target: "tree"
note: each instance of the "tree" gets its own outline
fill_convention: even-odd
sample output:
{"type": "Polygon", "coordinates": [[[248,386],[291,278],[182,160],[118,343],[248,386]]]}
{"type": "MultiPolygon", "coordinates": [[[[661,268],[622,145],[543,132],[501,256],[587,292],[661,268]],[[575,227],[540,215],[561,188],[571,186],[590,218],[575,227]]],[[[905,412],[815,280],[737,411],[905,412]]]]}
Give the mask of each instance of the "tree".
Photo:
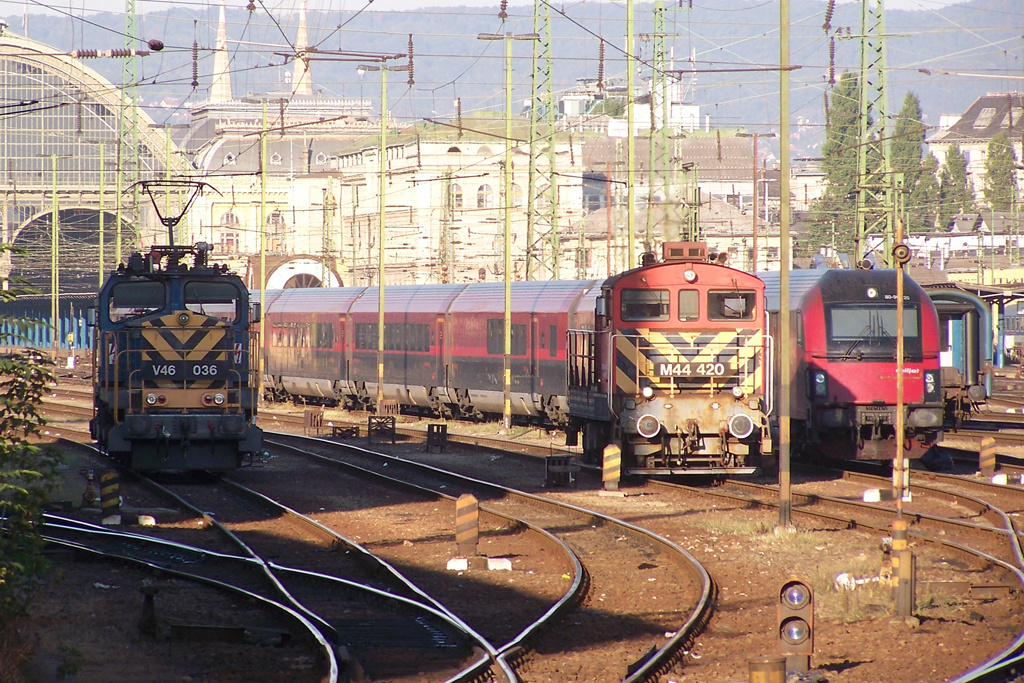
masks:
{"type": "MultiPolygon", "coordinates": [[[[48,564],[42,554],[44,543],[41,532],[45,504],[55,485],[60,458],[54,450],[31,443],[45,423],[39,412],[42,401],[54,380],[50,361],[37,349],[21,349],[0,354],[0,645],[0,678],[16,671],[29,650],[22,645],[17,628],[18,621],[24,616],[31,598],[40,587],[48,569],[48,564]]],[[[31,322],[0,316],[9,332],[0,333],[0,345],[8,346],[25,339],[31,322]]],[[[23,281],[17,281],[12,289],[0,290],[0,300],[8,303],[27,290],[23,281]]],[[[0,245],[0,252],[25,253],[6,245],[0,245]]]]}
{"type": "Polygon", "coordinates": [[[813,253],[820,246],[834,246],[839,251],[849,251],[852,247],[856,229],[856,202],[855,193],[858,175],[859,111],[859,84],[856,76],[850,72],[844,72],[832,92],[825,140],[822,146],[822,165],[826,186],[823,196],[816,202],[811,214],[808,247],[813,253]]]}
{"type": "Polygon", "coordinates": [[[947,230],[953,218],[958,214],[968,214],[976,211],[974,196],[974,186],[967,173],[967,161],[958,144],[953,143],[947,151],[939,182],[939,208],[937,218],[939,230],[947,230]]]}
{"type": "Polygon", "coordinates": [[[905,203],[906,231],[911,232],[929,231],[934,229],[938,185],[935,174],[938,166],[937,160],[931,154],[923,161],[921,156],[925,138],[925,126],[921,120],[922,114],[919,100],[916,95],[908,92],[895,122],[890,149],[890,156],[893,173],[903,174],[903,186],[907,199],[905,203]]]}
{"type": "Polygon", "coordinates": [[[985,163],[986,170],[984,192],[985,198],[992,210],[1005,211],[1010,209],[1017,194],[1016,170],[1015,172],[1016,160],[1015,153],[1006,132],[1001,131],[991,139],[988,145],[985,163]]]}
{"type": "Polygon", "coordinates": [[[908,232],[930,232],[936,229],[937,218],[940,206],[940,189],[937,175],[939,163],[934,154],[929,153],[921,163],[921,173],[910,193],[907,209],[908,223],[908,232]]]}

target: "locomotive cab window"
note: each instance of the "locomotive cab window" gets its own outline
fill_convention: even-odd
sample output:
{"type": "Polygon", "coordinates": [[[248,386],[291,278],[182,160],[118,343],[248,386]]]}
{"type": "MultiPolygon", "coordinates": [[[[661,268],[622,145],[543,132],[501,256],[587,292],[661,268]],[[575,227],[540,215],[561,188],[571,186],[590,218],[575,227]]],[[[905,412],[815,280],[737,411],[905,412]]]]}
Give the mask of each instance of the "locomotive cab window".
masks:
{"type": "Polygon", "coordinates": [[[641,289],[623,289],[620,295],[620,316],[623,321],[667,321],[669,316],[669,290],[641,289]]]}
{"type": "Polygon", "coordinates": [[[752,291],[728,290],[730,291],[711,291],[708,295],[708,320],[754,320],[756,312],[755,307],[756,293],[752,291]]]}
{"type": "Polygon", "coordinates": [[[691,321],[699,319],[700,312],[699,308],[700,292],[694,289],[684,289],[679,291],[678,304],[678,312],[679,320],[684,321],[691,321]]]}
{"type": "Polygon", "coordinates": [[[108,316],[111,322],[117,322],[141,316],[164,309],[166,297],[164,284],[160,282],[124,282],[113,285],[109,297],[108,316]]]}
{"type": "Polygon", "coordinates": [[[223,282],[214,282],[194,281],[185,283],[184,292],[185,307],[190,311],[231,323],[235,322],[239,319],[238,308],[240,293],[239,289],[231,283],[223,282]]]}
{"type": "MultiPolygon", "coordinates": [[[[898,331],[896,306],[881,307],[877,304],[849,304],[826,306],[826,330],[829,355],[839,355],[844,358],[858,358],[866,356],[875,356],[890,359],[895,355],[898,331]]],[[[922,344],[919,329],[919,306],[909,304],[905,307],[903,323],[904,347],[908,358],[919,357],[922,353],[922,344]]]]}

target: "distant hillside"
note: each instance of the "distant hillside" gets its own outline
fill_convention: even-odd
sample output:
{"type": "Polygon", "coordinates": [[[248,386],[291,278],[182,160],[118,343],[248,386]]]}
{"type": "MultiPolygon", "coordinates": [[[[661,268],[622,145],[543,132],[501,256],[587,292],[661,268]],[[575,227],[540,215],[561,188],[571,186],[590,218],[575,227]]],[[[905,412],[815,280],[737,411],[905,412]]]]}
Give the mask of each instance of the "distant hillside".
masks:
{"type": "MultiPolygon", "coordinates": [[[[323,50],[344,50],[363,54],[352,61],[313,61],[314,86],[326,96],[379,98],[379,74],[366,73],[361,83],[355,66],[369,54],[406,52],[410,32],[414,36],[416,86],[409,90],[404,72],[389,75],[389,107],[403,120],[453,115],[455,97],[461,97],[463,112],[503,107],[503,43],[478,41],[478,33],[532,32],[532,7],[512,7],[504,27],[495,9],[465,8],[388,12],[308,13],[309,41],[323,50]]],[[[983,92],[1017,90],[1024,70],[1023,18],[1018,2],[975,0],[938,11],[887,11],[888,85],[890,114],[897,112],[908,89],[920,97],[927,124],[937,125],[941,114],[959,114],[983,92]]],[[[674,51],[676,69],[689,69],[688,55],[695,54],[695,87],[690,96],[715,127],[742,128],[764,132],[778,128],[778,71],[744,71],[778,64],[778,4],[732,0],[690,10],[672,8],[666,12],[667,45],[674,51]]],[[[208,10],[174,9],[138,18],[140,39],[160,38],[168,47],[162,52],[140,60],[140,96],[157,121],[181,122],[182,110],[173,109],[190,95],[192,41],[200,44],[199,97],[204,99],[210,83],[216,27],[216,4],[208,10]]],[[[814,156],[821,136],[830,47],[823,29],[825,2],[794,0],[791,4],[791,63],[799,68],[791,73],[791,102],[795,156],[814,156]]],[[[598,77],[599,36],[606,38],[604,78],[623,78],[624,7],[616,3],[574,4],[564,15],[552,10],[555,89],[565,90],[584,77],[598,77]]],[[[286,88],[285,56],[296,34],[296,14],[275,14],[276,23],[260,10],[251,14],[237,3],[227,11],[228,33],[231,45],[235,95],[286,88]]],[[[65,51],[80,47],[104,49],[123,46],[124,15],[104,14],[75,19],[28,15],[29,36],[65,51]]],[[[531,43],[514,42],[515,99],[518,107],[529,95],[531,43]]],[[[652,3],[635,5],[639,57],[645,61],[651,59],[652,3]]],[[[860,3],[838,6],[830,25],[854,36],[859,32],[860,3]]],[[[836,40],[837,71],[858,69],[860,51],[859,40],[836,40]]],[[[121,83],[121,62],[107,59],[89,63],[115,83],[121,83]]],[[[23,32],[22,16],[7,16],[11,32],[23,32]]],[[[640,64],[638,85],[649,77],[650,65],[640,64]]]]}

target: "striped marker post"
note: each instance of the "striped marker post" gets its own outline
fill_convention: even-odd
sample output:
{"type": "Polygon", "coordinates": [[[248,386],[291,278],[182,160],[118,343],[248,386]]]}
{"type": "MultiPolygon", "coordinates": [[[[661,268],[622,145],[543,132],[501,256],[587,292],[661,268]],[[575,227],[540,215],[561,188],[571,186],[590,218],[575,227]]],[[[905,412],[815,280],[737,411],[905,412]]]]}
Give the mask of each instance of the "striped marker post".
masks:
{"type": "Polygon", "coordinates": [[[119,518],[120,510],[119,476],[117,472],[113,470],[107,470],[102,473],[100,477],[100,502],[102,514],[104,520],[110,520],[116,524],[120,522],[119,518]]]}
{"type": "Polygon", "coordinates": [[[987,477],[991,477],[995,471],[996,457],[996,442],[994,437],[982,437],[979,455],[979,468],[983,475],[987,477]]]}
{"type": "Polygon", "coordinates": [[[603,455],[603,460],[602,479],[605,490],[612,491],[618,490],[621,473],[621,448],[614,444],[609,444],[604,448],[603,455]]]}
{"type": "Polygon", "coordinates": [[[456,502],[456,540],[460,554],[467,557],[477,555],[479,534],[479,507],[477,499],[471,494],[461,494],[456,502]]]}

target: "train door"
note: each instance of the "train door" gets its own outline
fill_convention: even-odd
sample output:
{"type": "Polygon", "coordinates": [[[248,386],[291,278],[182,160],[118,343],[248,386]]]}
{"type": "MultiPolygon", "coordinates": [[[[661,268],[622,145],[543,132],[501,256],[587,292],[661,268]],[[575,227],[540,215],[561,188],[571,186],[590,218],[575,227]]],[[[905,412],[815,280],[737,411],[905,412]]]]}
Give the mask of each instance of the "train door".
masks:
{"type": "Polygon", "coordinates": [[[540,331],[540,326],[538,317],[534,314],[531,318],[529,370],[530,370],[530,387],[528,387],[530,393],[535,395],[539,394],[540,390],[538,379],[538,342],[540,331]]]}
{"type": "Polygon", "coordinates": [[[338,333],[335,342],[336,357],[338,364],[338,377],[343,381],[349,380],[349,363],[347,339],[347,327],[345,315],[340,315],[338,323],[338,333]]]}

